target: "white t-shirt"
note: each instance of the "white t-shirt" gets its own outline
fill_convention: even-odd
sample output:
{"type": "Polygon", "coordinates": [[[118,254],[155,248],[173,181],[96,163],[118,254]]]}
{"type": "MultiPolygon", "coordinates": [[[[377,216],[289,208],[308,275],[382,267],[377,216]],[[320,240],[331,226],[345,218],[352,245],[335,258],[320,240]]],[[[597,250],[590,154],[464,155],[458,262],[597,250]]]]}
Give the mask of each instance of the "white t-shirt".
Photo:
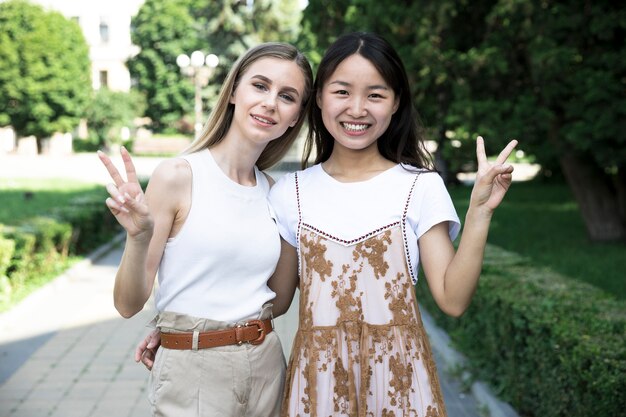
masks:
{"type": "Polygon", "coordinates": [[[257,186],[251,187],[243,186],[231,180],[217,165],[207,149],[182,157],[190,163],[193,177],[191,208],[184,224],[178,234],[167,242],[158,273],[159,287],[156,296],[156,307],[158,311],[167,311],[220,321],[235,322],[257,316],[264,304],[276,296],[266,284],[275,269],[280,253],[280,239],[267,199],[269,184],[264,174],[255,168],[257,186]]]}
{"type": "Polygon", "coordinates": [[[291,173],[280,178],[270,191],[270,201],[275,214],[281,236],[293,246],[297,248],[297,241],[300,211],[303,222],[347,244],[381,228],[402,220],[406,209],[406,242],[412,268],[411,275],[416,284],[419,258],[418,238],[435,225],[442,222],[449,222],[449,234],[452,240],[456,239],[460,229],[460,222],[450,197],[441,178],[437,173],[423,170],[417,171],[411,167],[406,168],[399,164],[366,181],[345,183],[336,180],[325,172],[319,164],[297,173],[298,187],[296,187],[295,174],[291,173]]]}

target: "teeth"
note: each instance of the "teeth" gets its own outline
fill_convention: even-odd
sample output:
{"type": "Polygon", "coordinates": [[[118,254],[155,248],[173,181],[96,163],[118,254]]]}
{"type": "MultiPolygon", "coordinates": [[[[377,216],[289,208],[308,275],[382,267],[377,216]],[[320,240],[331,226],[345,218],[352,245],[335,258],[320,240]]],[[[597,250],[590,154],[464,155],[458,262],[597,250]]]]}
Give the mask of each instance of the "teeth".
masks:
{"type": "Polygon", "coordinates": [[[358,124],[346,123],[342,123],[343,127],[348,130],[358,132],[366,130],[369,126],[368,124],[358,124]]]}
{"type": "Polygon", "coordinates": [[[267,124],[274,124],[274,122],[270,120],[262,118],[257,116],[253,116],[255,119],[267,124]]]}

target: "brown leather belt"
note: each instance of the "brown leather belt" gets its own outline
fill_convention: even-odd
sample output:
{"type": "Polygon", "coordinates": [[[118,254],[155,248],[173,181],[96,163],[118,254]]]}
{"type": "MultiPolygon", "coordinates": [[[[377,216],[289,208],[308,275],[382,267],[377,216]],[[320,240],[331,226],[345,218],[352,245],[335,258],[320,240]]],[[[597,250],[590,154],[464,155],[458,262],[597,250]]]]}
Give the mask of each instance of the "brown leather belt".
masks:
{"type": "MultiPolygon", "coordinates": [[[[231,328],[204,332],[200,332],[198,336],[198,349],[202,349],[223,346],[247,343],[257,345],[262,343],[266,335],[273,330],[271,318],[264,320],[251,320],[244,324],[231,328]]],[[[166,333],[160,332],[161,346],[170,349],[184,350],[193,348],[193,333],[166,333]]]]}

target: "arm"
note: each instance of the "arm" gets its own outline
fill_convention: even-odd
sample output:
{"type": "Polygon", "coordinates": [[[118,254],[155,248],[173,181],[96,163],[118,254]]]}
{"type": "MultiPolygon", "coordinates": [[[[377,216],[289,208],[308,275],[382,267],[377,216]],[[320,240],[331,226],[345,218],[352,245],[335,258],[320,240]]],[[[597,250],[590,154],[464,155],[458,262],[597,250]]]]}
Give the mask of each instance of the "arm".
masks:
{"type": "Polygon", "coordinates": [[[276,297],[273,301],[273,314],[275,318],[286,313],[290,306],[298,283],[298,261],[296,248],[291,245],[281,238],[281,254],[275,272],[270,278],[268,282],[269,287],[276,293],[276,297]]]}
{"type": "Polygon", "coordinates": [[[511,141],[500,154],[494,164],[488,163],[485,152],[483,139],[479,136],[477,143],[478,172],[471,196],[470,203],[466,216],[464,229],[456,253],[448,234],[448,222],[438,224],[422,235],[419,240],[421,262],[432,294],[439,307],[447,314],[458,317],[466,310],[476,289],[481,271],[490,222],[494,211],[499,205],[511,184],[513,167],[504,163],[517,144],[517,141],[511,141]]]}
{"type": "Polygon", "coordinates": [[[128,181],[124,181],[107,156],[99,152],[100,157],[115,183],[107,186],[110,196],[107,200],[107,205],[118,221],[127,231],[126,245],[116,277],[114,289],[114,305],[122,316],[127,318],[132,316],[141,310],[150,296],[160,261],[168,238],[176,233],[184,221],[190,203],[191,183],[191,173],[188,164],[181,160],[168,160],[159,165],[153,174],[145,194],[141,191],[130,156],[123,148],[122,154],[128,181]]]}

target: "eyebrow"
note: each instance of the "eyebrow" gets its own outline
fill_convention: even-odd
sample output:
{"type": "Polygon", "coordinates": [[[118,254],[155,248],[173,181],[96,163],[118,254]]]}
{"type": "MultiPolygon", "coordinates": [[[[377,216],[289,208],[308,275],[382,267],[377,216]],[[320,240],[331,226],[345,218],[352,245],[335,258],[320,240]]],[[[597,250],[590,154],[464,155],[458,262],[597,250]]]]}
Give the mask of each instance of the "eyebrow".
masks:
{"type": "MultiPolygon", "coordinates": [[[[372,85],[367,87],[369,88],[367,89],[372,90],[380,89],[385,90],[390,90],[389,86],[383,85],[372,85]]],[[[338,81],[333,81],[328,84],[337,84],[341,86],[348,87],[352,86],[352,84],[348,82],[337,80],[338,81]]]]}
{"type": "MultiPolygon", "coordinates": [[[[253,80],[254,78],[259,79],[269,84],[273,84],[272,80],[262,75],[258,74],[251,77],[253,80]]],[[[289,86],[284,86],[283,89],[292,93],[298,96],[300,96],[300,94],[296,88],[289,86]]]]}

